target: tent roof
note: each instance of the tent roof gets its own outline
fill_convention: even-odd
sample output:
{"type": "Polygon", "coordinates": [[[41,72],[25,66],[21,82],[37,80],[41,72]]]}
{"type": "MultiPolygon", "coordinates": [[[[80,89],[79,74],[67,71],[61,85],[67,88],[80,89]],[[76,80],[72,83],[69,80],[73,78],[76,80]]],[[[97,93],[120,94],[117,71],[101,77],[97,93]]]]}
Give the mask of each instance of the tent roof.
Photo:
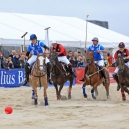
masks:
{"type": "MultiPolygon", "coordinates": [[[[65,43],[71,43],[75,45],[76,46],[77,44],[81,44],[82,47],[84,47],[84,45],[86,34],[86,23],[84,20],[74,17],[66,17],[56,16],[40,15],[26,14],[10,13],[6,13],[0,12],[0,30],[1,28],[0,34],[0,38],[4,40],[7,39],[17,40],[24,41],[22,40],[24,39],[21,40],[21,36],[26,32],[28,32],[27,36],[26,37],[27,41],[29,39],[29,35],[33,33],[37,35],[38,39],[44,40],[45,38],[45,33],[44,29],[47,27],[51,27],[49,30],[49,39],[50,41],[53,40],[61,41],[65,43]]],[[[117,46],[116,45],[115,43],[117,43],[117,44],[122,41],[122,42],[129,43],[129,37],[123,35],[110,30],[99,26],[92,23],[88,22],[87,40],[88,44],[91,44],[91,39],[94,37],[98,37],[100,42],[106,45],[113,47],[117,46]]],[[[16,42],[19,43],[21,42],[16,42]]]]}

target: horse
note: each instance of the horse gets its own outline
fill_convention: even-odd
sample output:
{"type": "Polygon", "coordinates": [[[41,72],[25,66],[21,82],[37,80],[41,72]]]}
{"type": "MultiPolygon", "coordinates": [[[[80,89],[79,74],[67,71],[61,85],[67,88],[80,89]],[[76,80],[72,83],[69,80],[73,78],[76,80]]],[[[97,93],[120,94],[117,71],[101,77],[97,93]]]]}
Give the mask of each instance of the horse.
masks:
{"type": "Polygon", "coordinates": [[[119,78],[114,77],[116,76],[113,76],[116,81],[118,81],[121,88],[121,90],[122,100],[125,101],[126,99],[125,92],[129,94],[129,91],[127,87],[129,87],[129,70],[128,66],[125,65],[125,61],[127,60],[124,60],[124,55],[123,52],[120,56],[119,54],[117,61],[116,59],[116,63],[117,65],[119,70],[118,71],[118,75],[117,73],[118,77],[119,78]],[[117,78],[118,80],[116,80],[117,78]]]}
{"type": "Polygon", "coordinates": [[[71,94],[72,86],[74,78],[68,71],[69,71],[67,66],[63,63],[58,61],[57,55],[58,56],[56,52],[52,52],[50,56],[50,62],[52,63],[51,78],[53,82],[54,86],[56,90],[57,100],[60,100],[61,98],[61,91],[65,82],[69,80],[70,82],[70,84],[68,90],[68,99],[71,99],[71,94]],[[57,84],[58,85],[60,86],[58,90],[58,88],[57,84]]]}
{"type": "MultiPolygon", "coordinates": [[[[88,67],[88,69],[85,76],[84,81],[84,83],[82,87],[84,98],[87,98],[86,90],[85,86],[86,88],[86,85],[91,85],[92,89],[91,90],[91,94],[93,99],[96,99],[98,95],[98,91],[97,88],[100,84],[104,84],[102,85],[105,86],[107,99],[109,99],[109,92],[110,80],[109,83],[105,83],[105,81],[101,73],[101,70],[99,70],[99,66],[96,65],[94,61],[94,52],[92,51],[87,51],[86,54],[86,59],[88,67]],[[94,96],[94,92],[95,90],[95,94],[94,96]]],[[[108,78],[109,81],[109,74],[107,70],[106,69],[106,74],[108,78]]]]}
{"type": "Polygon", "coordinates": [[[38,104],[38,100],[37,87],[40,86],[40,90],[42,85],[44,87],[43,91],[44,89],[44,96],[45,106],[48,106],[48,102],[47,91],[48,86],[47,77],[47,68],[45,64],[45,60],[46,56],[45,54],[38,54],[37,58],[33,65],[32,66],[30,74],[29,84],[30,84],[33,90],[32,91],[32,99],[34,99],[34,105],[37,105],[38,104]]]}

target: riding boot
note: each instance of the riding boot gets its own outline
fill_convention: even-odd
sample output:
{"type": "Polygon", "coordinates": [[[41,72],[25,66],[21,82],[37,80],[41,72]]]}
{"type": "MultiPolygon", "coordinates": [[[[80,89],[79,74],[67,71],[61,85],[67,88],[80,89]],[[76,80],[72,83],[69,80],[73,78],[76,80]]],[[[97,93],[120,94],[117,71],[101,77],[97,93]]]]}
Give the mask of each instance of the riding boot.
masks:
{"type": "Polygon", "coordinates": [[[117,73],[113,73],[112,75],[115,80],[116,80],[117,84],[117,91],[121,90],[120,89],[120,86],[118,78],[117,73]]]}
{"type": "Polygon", "coordinates": [[[105,80],[105,83],[109,83],[109,81],[107,77],[105,69],[103,69],[103,66],[99,66],[100,69],[103,76],[105,80]],[[104,70],[101,70],[102,69],[104,70]]]}
{"type": "Polygon", "coordinates": [[[72,68],[72,64],[68,64],[70,74],[74,76],[75,78],[76,76],[75,72],[73,72],[72,68]]]}
{"type": "Polygon", "coordinates": [[[50,77],[52,77],[50,75],[52,67],[51,63],[49,61],[47,64],[47,76],[49,84],[53,84],[53,83],[50,77]]]}
{"type": "Polygon", "coordinates": [[[26,74],[24,83],[23,84],[24,87],[29,81],[29,73],[30,75],[29,63],[26,63],[24,69],[26,74]]]}
{"type": "Polygon", "coordinates": [[[87,73],[88,67],[87,65],[85,68],[84,77],[84,78],[83,78],[80,80],[78,81],[84,81],[85,78],[85,74],[87,73]]]}

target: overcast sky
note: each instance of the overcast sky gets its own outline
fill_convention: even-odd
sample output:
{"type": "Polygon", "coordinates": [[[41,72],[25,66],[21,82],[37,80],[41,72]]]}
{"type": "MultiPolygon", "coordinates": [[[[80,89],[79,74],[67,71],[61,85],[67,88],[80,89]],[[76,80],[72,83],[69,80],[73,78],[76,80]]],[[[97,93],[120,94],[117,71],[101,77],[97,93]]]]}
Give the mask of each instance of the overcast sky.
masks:
{"type": "Polygon", "coordinates": [[[40,14],[46,15],[61,16],[77,17],[82,19],[84,20],[86,19],[86,15],[89,14],[89,20],[95,20],[108,21],[109,25],[109,29],[110,29],[119,33],[129,36],[129,0],[0,0],[0,12],[8,12],[21,13],[40,14]]]}

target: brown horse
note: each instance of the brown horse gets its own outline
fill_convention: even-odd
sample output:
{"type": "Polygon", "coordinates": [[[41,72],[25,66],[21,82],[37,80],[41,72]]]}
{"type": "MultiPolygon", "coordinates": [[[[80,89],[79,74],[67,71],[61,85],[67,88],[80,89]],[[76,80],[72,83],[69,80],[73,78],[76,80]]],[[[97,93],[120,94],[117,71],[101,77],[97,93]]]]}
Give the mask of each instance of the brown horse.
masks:
{"type": "MultiPolygon", "coordinates": [[[[97,88],[100,84],[104,84],[102,85],[105,86],[107,98],[109,98],[109,90],[110,80],[109,83],[105,83],[105,81],[101,73],[101,69],[100,71],[99,68],[94,62],[94,52],[92,51],[87,51],[86,56],[87,61],[88,65],[88,69],[86,74],[85,77],[84,83],[82,87],[83,91],[83,94],[86,99],[87,97],[87,96],[85,88],[86,85],[91,85],[93,87],[91,91],[92,96],[93,100],[94,98],[95,100],[98,95],[98,91],[97,88]],[[95,90],[95,94],[94,96],[94,92],[95,90]]],[[[107,70],[106,69],[106,74],[108,78],[109,81],[109,74],[107,70]]]]}
{"type": "Polygon", "coordinates": [[[57,54],[58,53],[55,52],[51,53],[50,60],[50,61],[52,64],[52,69],[51,73],[52,77],[51,77],[55,88],[56,90],[57,100],[60,100],[61,98],[61,91],[65,82],[69,80],[70,81],[70,85],[68,91],[68,98],[71,99],[71,94],[72,86],[74,78],[69,72],[69,71],[66,65],[61,62],[58,61],[57,54]],[[58,86],[56,85],[60,85],[59,89],[58,90],[58,86]]]}
{"type": "Polygon", "coordinates": [[[114,76],[113,75],[114,78],[119,84],[121,88],[121,90],[122,100],[125,101],[126,99],[125,92],[129,94],[129,90],[126,88],[129,87],[129,70],[128,66],[125,65],[125,61],[127,64],[128,60],[124,60],[124,53],[121,54],[123,55],[119,55],[117,61],[116,59],[116,63],[117,65],[119,70],[117,76],[118,74],[118,77],[114,76]]]}
{"type": "Polygon", "coordinates": [[[32,87],[33,91],[32,89],[32,99],[34,99],[34,105],[37,105],[38,103],[37,87],[40,86],[40,89],[42,85],[44,88],[44,96],[45,106],[49,105],[48,104],[47,91],[48,86],[47,77],[47,69],[45,63],[45,54],[38,54],[36,62],[33,64],[30,76],[30,80],[29,83],[32,87]]]}

